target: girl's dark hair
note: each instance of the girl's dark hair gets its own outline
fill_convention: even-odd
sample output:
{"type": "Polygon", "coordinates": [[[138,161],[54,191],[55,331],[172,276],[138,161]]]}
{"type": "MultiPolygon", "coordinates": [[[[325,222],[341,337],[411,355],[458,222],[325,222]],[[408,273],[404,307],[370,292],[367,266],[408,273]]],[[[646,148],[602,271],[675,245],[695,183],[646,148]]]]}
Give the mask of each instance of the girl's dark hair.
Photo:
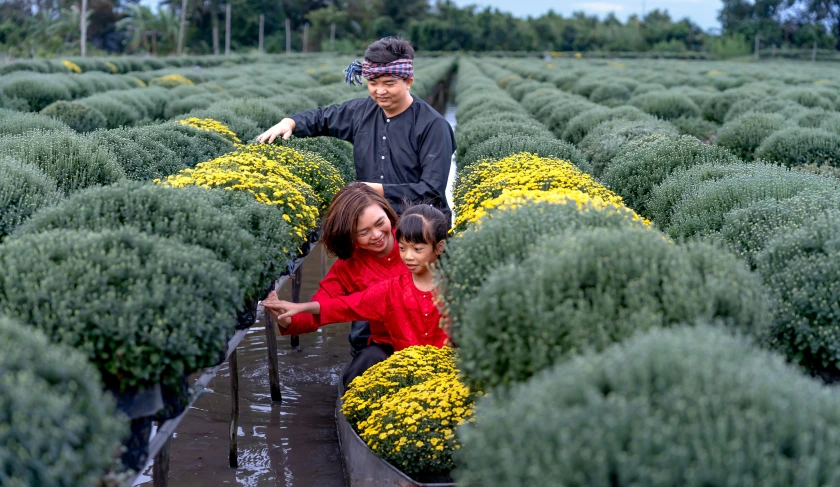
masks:
{"type": "Polygon", "coordinates": [[[366,61],[374,63],[383,64],[390,63],[399,59],[414,59],[415,55],[414,49],[407,40],[397,37],[386,37],[369,45],[365,53],[364,57],[366,61]]]}
{"type": "Polygon", "coordinates": [[[365,209],[374,204],[378,205],[383,209],[393,228],[397,223],[397,214],[384,197],[364,183],[354,182],[342,189],[334,196],[321,225],[321,240],[328,253],[342,260],[346,260],[352,257],[355,246],[355,239],[359,217],[364,213],[365,209]]]}
{"type": "Polygon", "coordinates": [[[436,245],[447,238],[451,222],[439,209],[427,204],[419,204],[407,208],[402,214],[397,227],[396,236],[398,241],[410,243],[436,245]]]}

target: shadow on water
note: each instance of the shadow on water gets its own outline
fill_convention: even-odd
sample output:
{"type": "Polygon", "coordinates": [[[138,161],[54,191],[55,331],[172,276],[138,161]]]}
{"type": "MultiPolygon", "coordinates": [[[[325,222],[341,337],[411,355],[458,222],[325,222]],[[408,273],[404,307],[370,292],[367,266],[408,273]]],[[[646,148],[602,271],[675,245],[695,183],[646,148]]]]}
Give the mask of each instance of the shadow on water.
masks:
{"type": "MultiPolygon", "coordinates": [[[[272,403],[269,391],[266,338],[263,323],[257,323],[249,332],[238,349],[240,379],[239,462],[239,469],[228,468],[228,434],[230,415],[230,376],[226,364],[209,385],[210,391],[202,396],[181,423],[172,441],[169,485],[176,486],[242,485],[247,486],[296,486],[343,487],[345,482],[334,419],[334,410],[340,369],[349,361],[348,324],[326,326],[317,332],[300,337],[300,351],[291,349],[289,337],[278,337],[279,367],[283,398],[282,403],[272,403]]],[[[316,290],[321,276],[321,246],[317,246],[304,262],[301,298],[308,300],[316,290]]],[[[279,294],[282,299],[290,299],[291,286],[287,285],[279,294]]],[[[151,466],[146,473],[143,485],[151,485],[151,466]]],[[[328,258],[327,266],[334,261],[328,258]]]]}

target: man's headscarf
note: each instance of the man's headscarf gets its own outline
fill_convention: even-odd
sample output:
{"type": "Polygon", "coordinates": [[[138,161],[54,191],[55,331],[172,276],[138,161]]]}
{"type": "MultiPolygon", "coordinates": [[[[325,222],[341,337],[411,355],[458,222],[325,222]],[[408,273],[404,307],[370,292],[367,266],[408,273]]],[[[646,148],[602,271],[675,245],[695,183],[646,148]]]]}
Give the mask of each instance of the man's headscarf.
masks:
{"type": "Polygon", "coordinates": [[[350,85],[358,84],[362,84],[361,77],[369,80],[384,76],[390,76],[394,78],[405,79],[413,78],[414,74],[413,65],[413,60],[409,59],[399,59],[389,63],[373,63],[368,61],[360,62],[357,60],[352,63],[344,70],[346,83],[350,85]]]}

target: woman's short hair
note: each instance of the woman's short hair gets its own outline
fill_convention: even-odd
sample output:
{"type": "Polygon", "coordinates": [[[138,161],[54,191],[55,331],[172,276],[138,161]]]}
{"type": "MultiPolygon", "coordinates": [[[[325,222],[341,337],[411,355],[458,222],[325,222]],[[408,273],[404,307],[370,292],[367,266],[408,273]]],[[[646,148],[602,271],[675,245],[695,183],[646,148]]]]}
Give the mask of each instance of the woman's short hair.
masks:
{"type": "Polygon", "coordinates": [[[366,61],[379,64],[386,64],[401,59],[414,59],[415,55],[414,49],[407,40],[397,37],[385,37],[369,45],[365,53],[364,57],[366,61]]]}
{"type": "Polygon", "coordinates": [[[366,184],[359,182],[354,182],[342,189],[334,196],[321,225],[321,240],[328,253],[342,260],[346,260],[352,257],[355,247],[355,239],[359,218],[370,205],[378,205],[383,209],[393,228],[397,225],[397,214],[384,197],[366,184]]]}

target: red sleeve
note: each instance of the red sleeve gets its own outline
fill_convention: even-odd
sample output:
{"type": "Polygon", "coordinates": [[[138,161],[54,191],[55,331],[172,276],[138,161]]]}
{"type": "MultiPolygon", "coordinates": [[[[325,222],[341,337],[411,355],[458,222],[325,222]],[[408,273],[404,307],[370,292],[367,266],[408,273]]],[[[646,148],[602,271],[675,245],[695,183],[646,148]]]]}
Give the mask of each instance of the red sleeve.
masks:
{"type": "Polygon", "coordinates": [[[394,279],[376,284],[364,291],[321,301],[319,301],[321,307],[320,314],[321,324],[339,323],[357,320],[363,320],[386,321],[387,313],[386,305],[394,279]]]}
{"type": "MultiPolygon", "coordinates": [[[[324,279],[320,281],[318,290],[316,291],[311,300],[320,302],[348,294],[343,282],[343,276],[346,271],[344,263],[339,260],[333,264],[324,279]]],[[[303,313],[293,316],[288,328],[284,329],[278,326],[281,335],[301,335],[317,331],[321,324],[318,318],[314,315],[307,313],[303,313]]]]}

